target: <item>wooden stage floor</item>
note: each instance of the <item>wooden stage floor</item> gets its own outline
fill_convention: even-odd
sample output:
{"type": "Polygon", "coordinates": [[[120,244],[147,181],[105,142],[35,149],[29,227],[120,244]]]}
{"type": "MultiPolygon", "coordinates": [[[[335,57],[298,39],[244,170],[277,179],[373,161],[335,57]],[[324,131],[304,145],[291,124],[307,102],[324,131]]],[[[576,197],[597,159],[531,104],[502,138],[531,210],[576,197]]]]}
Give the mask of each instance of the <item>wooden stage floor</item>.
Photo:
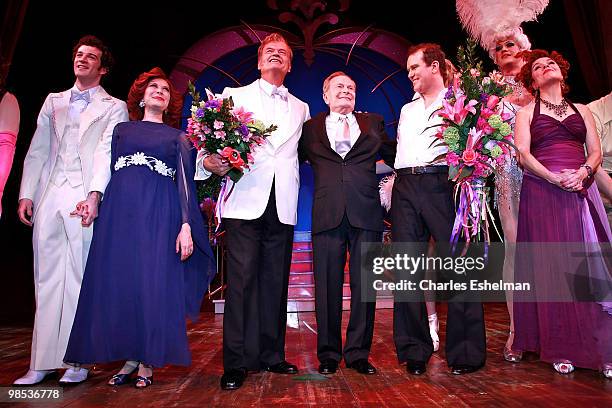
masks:
{"type": "MultiPolygon", "coordinates": [[[[317,373],[315,317],[313,312],[293,314],[287,332],[287,358],[301,369],[299,376],[286,376],[264,372],[249,375],[243,387],[237,391],[223,391],[218,387],[222,371],[222,316],[205,313],[197,324],[190,325],[189,330],[193,361],[191,367],[170,367],[154,371],[154,385],[145,390],[138,390],[128,385],[116,388],[107,386],[106,381],[120,367],[120,363],[96,367],[87,383],[64,389],[63,399],[55,403],[19,403],[14,406],[103,407],[256,407],[260,406],[279,407],[453,407],[612,407],[612,381],[606,379],[598,372],[579,369],[569,376],[558,375],[550,365],[537,361],[534,356],[518,364],[505,363],[501,354],[508,330],[508,318],[504,304],[487,304],[485,308],[488,346],[487,366],[474,374],[453,377],[448,371],[442,350],[431,357],[426,374],[418,377],[409,375],[397,362],[392,339],[392,309],[377,310],[375,333],[370,361],[378,368],[378,375],[366,376],[342,367],[334,377],[322,378],[317,373]]],[[[1,328],[0,333],[0,352],[2,364],[0,385],[8,385],[28,369],[31,328],[1,328]]],[[[445,310],[444,305],[438,305],[441,320],[442,348],[444,344],[445,310]]],[[[57,387],[56,380],[47,380],[43,387],[57,387]]],[[[344,313],[344,325],[348,319],[348,312],[344,313]]]]}

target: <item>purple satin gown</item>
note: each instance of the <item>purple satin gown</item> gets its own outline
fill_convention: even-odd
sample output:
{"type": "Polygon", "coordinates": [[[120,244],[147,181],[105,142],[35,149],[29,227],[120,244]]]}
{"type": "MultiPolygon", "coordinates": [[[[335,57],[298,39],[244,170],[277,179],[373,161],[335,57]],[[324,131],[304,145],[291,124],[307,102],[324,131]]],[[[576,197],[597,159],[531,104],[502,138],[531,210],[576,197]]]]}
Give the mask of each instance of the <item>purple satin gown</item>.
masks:
{"type": "MultiPolygon", "coordinates": [[[[524,177],[520,197],[515,274],[515,280],[533,282],[538,295],[539,303],[514,302],[515,334],[513,349],[520,351],[530,351],[539,353],[541,361],[552,362],[569,359],[576,367],[599,369],[606,363],[612,363],[612,305],[603,301],[557,302],[546,301],[547,290],[560,284],[573,283],[565,273],[571,264],[597,282],[594,291],[608,290],[610,283],[610,253],[604,251],[603,261],[594,268],[586,261],[587,257],[576,256],[574,249],[579,246],[608,248],[612,237],[603,205],[596,186],[591,179],[589,185],[579,192],[568,192],[526,171],[524,177]],[[550,243],[564,243],[556,248],[550,243]]],[[[584,145],[586,137],[586,124],[574,105],[570,104],[575,113],[561,121],[540,112],[540,102],[538,98],[534,111],[531,127],[531,152],[536,159],[549,170],[556,172],[566,169],[578,169],[585,161],[584,145]]]]}
{"type": "Polygon", "coordinates": [[[186,331],[186,315],[197,318],[202,298],[214,273],[214,262],[208,240],[208,233],[198,206],[194,180],[195,153],[193,147],[181,131],[160,123],[141,121],[118,123],[113,132],[111,163],[112,174],[101,204],[81,288],[77,310],[64,361],[74,363],[100,363],[121,360],[134,360],[158,367],[169,364],[190,365],[190,355],[186,331]],[[195,252],[183,263],[175,250],[175,243],[182,223],[190,223],[195,252]]]}

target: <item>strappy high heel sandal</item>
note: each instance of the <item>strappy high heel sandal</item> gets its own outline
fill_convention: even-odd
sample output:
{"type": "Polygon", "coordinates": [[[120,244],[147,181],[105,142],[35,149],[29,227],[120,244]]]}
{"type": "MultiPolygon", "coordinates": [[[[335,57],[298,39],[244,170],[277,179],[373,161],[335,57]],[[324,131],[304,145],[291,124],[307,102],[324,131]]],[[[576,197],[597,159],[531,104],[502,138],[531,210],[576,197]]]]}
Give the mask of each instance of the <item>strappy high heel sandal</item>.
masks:
{"type": "Polygon", "coordinates": [[[558,373],[566,375],[572,373],[575,369],[575,368],[571,362],[567,360],[563,361],[553,363],[553,367],[558,373]]]}
{"type": "Polygon", "coordinates": [[[138,376],[136,377],[135,388],[142,389],[143,389],[151,385],[152,385],[153,376],[148,377],[142,376],[138,376]]]}
{"type": "Polygon", "coordinates": [[[138,362],[135,367],[128,373],[122,374],[117,374],[113,375],[109,381],[107,383],[108,385],[113,386],[118,386],[123,385],[131,381],[131,376],[137,371],[139,364],[138,362]]]}
{"type": "MultiPolygon", "coordinates": [[[[523,353],[518,351],[514,351],[510,348],[508,347],[506,342],[506,345],[504,345],[503,356],[506,361],[514,363],[517,363],[521,361],[523,356],[523,353]]],[[[514,332],[510,330],[509,335],[510,336],[508,337],[513,336],[514,332]]]]}
{"type": "MultiPolygon", "coordinates": [[[[149,377],[138,375],[136,378],[135,384],[134,384],[136,388],[141,389],[143,389],[149,387],[153,382],[153,376],[151,373],[151,376],[147,376],[149,377]]],[[[147,366],[141,363],[144,367],[148,368],[152,366],[147,366]]]]}

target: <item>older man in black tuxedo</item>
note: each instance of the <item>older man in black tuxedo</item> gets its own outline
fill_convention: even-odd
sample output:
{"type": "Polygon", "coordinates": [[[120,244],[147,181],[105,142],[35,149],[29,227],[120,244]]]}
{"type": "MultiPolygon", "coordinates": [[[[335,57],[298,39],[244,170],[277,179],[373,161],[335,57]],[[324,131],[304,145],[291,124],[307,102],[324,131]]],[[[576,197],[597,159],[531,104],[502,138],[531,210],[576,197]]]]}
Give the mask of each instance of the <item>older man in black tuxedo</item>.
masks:
{"type": "Polygon", "coordinates": [[[362,297],[363,291],[374,289],[363,287],[360,273],[361,243],[381,242],[383,227],[383,211],[379,201],[378,184],[375,169],[379,153],[389,165],[393,162],[395,154],[395,142],[389,140],[385,131],[383,118],[378,114],[354,112],[356,88],[355,82],[343,72],[333,72],[323,83],[323,97],[331,111],[321,113],[304,124],[300,147],[301,158],[308,160],[313,168],[315,180],[312,226],[316,314],[318,331],[317,354],[320,362],[319,373],[332,374],[336,372],[340,359],[344,357],[346,366],[364,374],[373,374],[377,371],[368,361],[374,326],[375,302],[367,302],[362,297]],[[349,265],[351,296],[351,312],[343,351],[341,332],[343,281],[347,249],[350,255],[349,265]]]}

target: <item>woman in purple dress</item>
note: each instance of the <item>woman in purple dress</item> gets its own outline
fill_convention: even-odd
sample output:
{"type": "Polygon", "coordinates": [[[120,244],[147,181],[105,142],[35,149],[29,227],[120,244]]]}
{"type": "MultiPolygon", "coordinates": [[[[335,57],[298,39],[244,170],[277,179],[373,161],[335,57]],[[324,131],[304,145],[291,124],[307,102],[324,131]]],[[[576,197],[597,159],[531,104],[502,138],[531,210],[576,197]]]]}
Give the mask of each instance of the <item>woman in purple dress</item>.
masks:
{"type": "Polygon", "coordinates": [[[517,282],[528,282],[532,285],[531,298],[517,296],[514,306],[516,333],[513,345],[514,350],[537,352],[542,360],[553,364],[554,370],[566,375],[578,367],[601,370],[607,378],[612,378],[612,305],[610,301],[610,242],[612,237],[603,206],[592,176],[601,163],[601,150],[592,115],[586,106],[570,103],[563,95],[567,90],[565,82],[569,65],[559,53],[536,50],[528,53],[519,78],[537,99],[519,111],[516,118],[515,139],[524,171],[519,212],[515,277],[517,282]],[[595,255],[583,255],[596,250],[595,255]]]}
{"type": "Polygon", "coordinates": [[[194,180],[195,152],[182,131],[168,125],[178,126],[182,101],[161,69],[155,68],[140,75],[129,90],[128,107],[131,121],[118,124],[114,130],[111,151],[111,177],[101,204],[79,298],[78,306],[65,357],[65,362],[85,364],[127,360],[124,366],[108,383],[115,386],[127,383],[134,372],[139,371],[135,386],[142,389],[152,384],[152,368],[169,364],[190,365],[190,355],[187,338],[185,316],[197,317],[203,295],[212,276],[213,264],[206,228],[197,204],[194,180]]]}

